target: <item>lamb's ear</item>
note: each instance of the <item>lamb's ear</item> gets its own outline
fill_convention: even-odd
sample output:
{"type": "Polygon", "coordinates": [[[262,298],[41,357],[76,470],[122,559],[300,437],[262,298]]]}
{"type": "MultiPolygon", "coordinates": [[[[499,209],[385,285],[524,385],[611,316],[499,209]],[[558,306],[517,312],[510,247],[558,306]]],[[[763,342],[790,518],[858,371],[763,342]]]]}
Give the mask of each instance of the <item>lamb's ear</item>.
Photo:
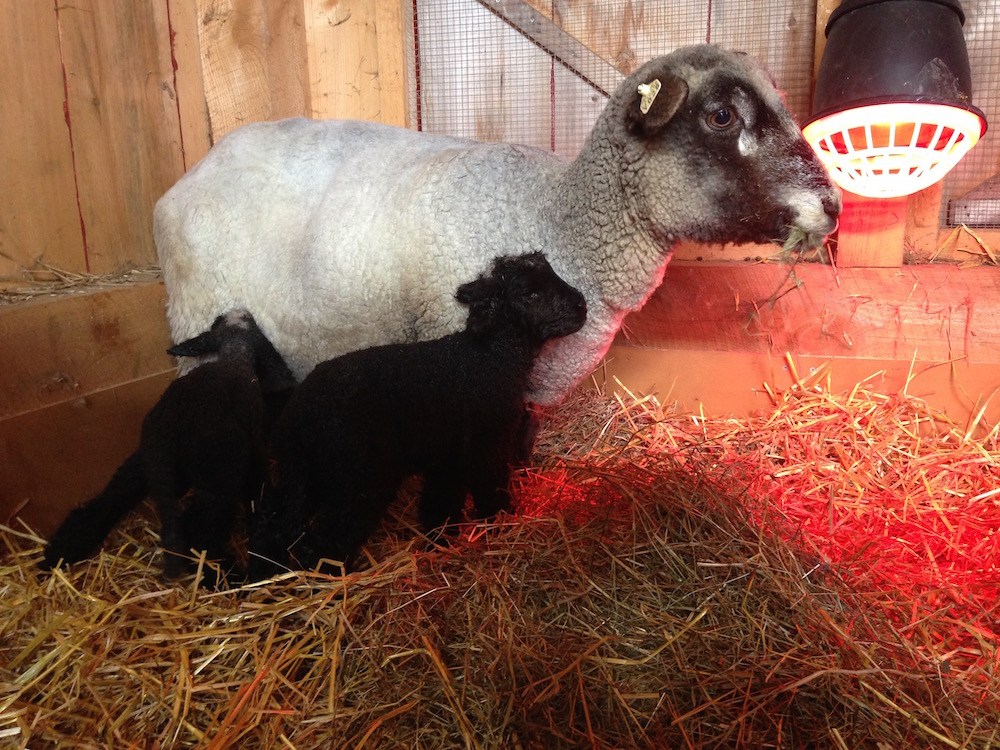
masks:
{"type": "Polygon", "coordinates": [[[636,135],[647,137],[654,135],[670,121],[687,98],[689,91],[686,80],[665,72],[657,76],[651,76],[649,81],[642,83],[630,96],[626,109],[626,124],[630,132],[636,135]]]}
{"type": "Polygon", "coordinates": [[[455,295],[457,301],[470,307],[466,329],[475,334],[478,334],[491,327],[497,310],[499,284],[494,277],[480,277],[474,281],[463,284],[458,289],[455,295]]]}
{"type": "Polygon", "coordinates": [[[215,331],[209,330],[195,337],[179,343],[169,348],[166,352],[173,356],[179,356],[194,357],[219,352],[219,341],[215,331]]]}

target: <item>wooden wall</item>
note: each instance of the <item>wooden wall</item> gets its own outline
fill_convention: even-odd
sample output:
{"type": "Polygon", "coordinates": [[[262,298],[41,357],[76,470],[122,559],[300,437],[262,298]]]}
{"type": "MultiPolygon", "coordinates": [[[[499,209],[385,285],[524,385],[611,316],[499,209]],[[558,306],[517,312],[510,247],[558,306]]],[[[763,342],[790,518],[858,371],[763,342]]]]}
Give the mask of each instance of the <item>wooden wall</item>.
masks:
{"type": "MultiPolygon", "coordinates": [[[[0,203],[0,291],[66,273],[90,278],[156,262],[149,221],[155,200],[221,137],[244,122],[288,116],[353,117],[410,125],[408,57],[414,44],[410,0],[80,0],[70,3],[0,0],[0,203]]],[[[939,227],[940,187],[870,212],[883,226],[863,226],[861,211],[847,214],[840,242],[854,241],[863,261],[882,270],[801,265],[790,287],[787,267],[760,262],[775,253],[773,246],[681,246],[649,308],[631,317],[597,376],[676,401],[685,409],[727,413],[768,406],[763,382],[779,388],[790,384],[789,350],[805,371],[832,363],[832,382],[840,387],[874,376],[885,390],[907,387],[962,419],[978,414],[1000,382],[1000,281],[996,268],[931,267],[930,259],[994,265],[1000,232],[950,232],[939,227]]],[[[45,533],[70,507],[97,491],[136,443],[141,416],[173,376],[161,283],[156,279],[0,305],[0,522],[18,516],[45,533]]],[[[578,73],[606,88],[672,38],[670,28],[652,28],[640,4],[623,0],[468,0],[480,16],[486,7],[513,47],[530,49],[560,95],[538,97],[538,109],[563,107],[583,120],[595,117],[602,103],[578,73]]],[[[716,18],[712,40],[746,48],[776,18],[698,1],[672,5],[673,20],[716,18]]],[[[517,78],[491,82],[474,136],[508,138],[518,114],[517,78]]],[[[561,119],[540,143],[571,154],[587,127],[561,119]]],[[[423,70],[424,96],[437,74],[446,92],[435,106],[452,107],[463,86],[453,73],[423,70]]],[[[783,52],[790,62],[807,53],[816,31],[796,22],[783,52]]],[[[838,0],[819,0],[810,18],[820,27],[838,0]]],[[[1000,396],[982,414],[1000,419],[1000,396]]],[[[472,59],[492,54],[470,44],[472,59]]],[[[798,7],[798,0],[781,0],[780,8],[798,7]]]]}
{"type": "Polygon", "coordinates": [[[369,0],[215,0],[75,0],[71,3],[0,0],[0,92],[0,181],[4,204],[0,216],[0,286],[24,283],[24,270],[47,266],[73,273],[105,274],[156,262],[149,223],[153,204],[172,183],[203,156],[214,141],[243,123],[289,116],[354,117],[406,124],[404,3],[369,0]]]}
{"type": "Polygon", "coordinates": [[[0,194],[0,291],[34,285],[40,294],[28,301],[0,305],[0,523],[17,515],[40,531],[50,531],[67,509],[100,489],[115,467],[136,446],[141,418],[173,376],[161,281],[78,288],[71,293],[41,294],[38,281],[70,276],[95,282],[129,268],[155,264],[150,219],[154,202],[224,134],[244,123],[287,116],[356,117],[406,125],[406,22],[410,3],[371,0],[75,0],[71,3],[0,0],[0,194]]]}

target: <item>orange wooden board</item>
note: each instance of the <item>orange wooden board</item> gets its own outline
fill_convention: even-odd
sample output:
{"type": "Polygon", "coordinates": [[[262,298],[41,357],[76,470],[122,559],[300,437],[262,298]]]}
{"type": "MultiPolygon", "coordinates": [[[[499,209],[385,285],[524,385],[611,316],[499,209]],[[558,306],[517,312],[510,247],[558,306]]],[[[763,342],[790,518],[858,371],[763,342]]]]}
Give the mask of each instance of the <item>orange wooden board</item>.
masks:
{"type": "Polygon", "coordinates": [[[159,397],[173,377],[173,371],[153,375],[0,421],[0,522],[12,524],[15,515],[41,534],[52,532],[68,511],[100,491],[124,458],[137,446],[142,418],[159,397]]]}
{"type": "MultiPolygon", "coordinates": [[[[663,404],[673,404],[683,413],[741,417],[756,413],[765,413],[775,406],[764,385],[776,392],[790,388],[795,382],[783,355],[756,351],[718,351],[687,349],[641,348],[619,343],[611,347],[604,363],[595,373],[592,382],[612,392],[622,387],[637,396],[652,394],[663,404]]],[[[822,382],[834,393],[846,393],[863,381],[872,391],[885,394],[904,393],[923,399],[929,407],[943,413],[964,428],[977,419],[981,430],[1000,423],[1000,362],[986,363],[916,364],[903,360],[859,359],[805,355],[793,357],[792,362],[800,377],[807,378],[819,368],[829,367],[829,381],[822,382]]]]}
{"type": "Polygon", "coordinates": [[[165,295],[162,281],[114,287],[53,298],[38,298],[22,303],[0,307],[0,349],[3,353],[3,366],[0,372],[0,419],[52,405],[142,377],[174,369],[174,361],[165,351],[171,344],[164,309],[165,295]]]}
{"type": "Polygon", "coordinates": [[[905,266],[899,269],[834,269],[829,266],[801,263],[793,267],[775,263],[671,263],[660,287],[641,311],[628,317],[619,340],[630,345],[672,349],[770,353],[840,357],[929,363],[955,360],[976,363],[1000,363],[1000,268],[984,267],[964,270],[952,265],[905,266]]]}

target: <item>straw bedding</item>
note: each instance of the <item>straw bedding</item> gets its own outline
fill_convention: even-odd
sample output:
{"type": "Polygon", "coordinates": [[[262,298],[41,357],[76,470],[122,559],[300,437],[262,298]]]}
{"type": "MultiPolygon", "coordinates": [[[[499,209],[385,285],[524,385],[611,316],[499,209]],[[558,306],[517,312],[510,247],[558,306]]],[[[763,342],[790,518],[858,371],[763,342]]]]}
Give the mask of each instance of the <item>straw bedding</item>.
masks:
{"type": "Polygon", "coordinates": [[[140,517],[113,535],[100,556],[67,572],[36,575],[40,540],[24,529],[3,530],[0,638],[0,746],[42,748],[132,747],[697,748],[975,748],[1000,747],[1000,681],[998,677],[1000,502],[997,433],[978,424],[955,426],[904,395],[882,395],[860,386],[848,394],[830,394],[817,375],[774,396],[772,413],[739,421],[670,414],[651,399],[583,393],[547,416],[532,468],[517,477],[517,511],[490,526],[466,525],[449,546],[434,546],[416,531],[412,498],[405,498],[367,549],[371,564],[347,577],[299,572],[234,591],[216,592],[158,581],[154,534],[140,517]]]}

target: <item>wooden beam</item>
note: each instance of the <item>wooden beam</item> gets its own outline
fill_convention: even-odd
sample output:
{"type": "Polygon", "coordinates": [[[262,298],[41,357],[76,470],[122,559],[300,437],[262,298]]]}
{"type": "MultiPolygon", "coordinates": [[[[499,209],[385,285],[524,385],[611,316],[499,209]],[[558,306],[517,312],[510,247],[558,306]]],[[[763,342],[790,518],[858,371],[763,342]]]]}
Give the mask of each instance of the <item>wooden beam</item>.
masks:
{"type": "Polygon", "coordinates": [[[517,30],[605,95],[610,95],[625,77],[621,72],[573,36],[564,31],[546,15],[542,13],[523,0],[478,0],[481,4],[504,20],[517,30]]]}
{"type": "Polygon", "coordinates": [[[841,268],[862,267],[873,267],[888,268],[901,266],[904,258],[904,244],[909,208],[909,198],[870,198],[843,191],[843,208],[834,242],[836,265],[841,268]]]}
{"type": "MultiPolygon", "coordinates": [[[[639,395],[654,394],[663,404],[674,404],[681,413],[742,417],[771,410],[775,406],[764,385],[778,393],[793,386],[794,381],[785,356],[776,352],[726,351],[674,348],[645,348],[618,342],[613,345],[590,382],[609,392],[629,392],[639,395]]],[[[910,360],[865,359],[793,354],[792,361],[799,375],[807,376],[822,368],[828,369],[829,379],[823,379],[833,393],[847,393],[858,383],[865,383],[871,390],[888,395],[900,393],[923,399],[930,408],[945,415],[965,430],[975,424],[975,434],[983,434],[1000,422],[1000,395],[996,392],[1000,377],[1000,363],[976,363],[962,362],[914,365],[910,360]]]]}
{"type": "MultiPolygon", "coordinates": [[[[89,272],[97,274],[113,272],[129,266],[150,264],[156,261],[150,225],[153,204],[184,170],[177,142],[178,113],[172,87],[173,67],[168,40],[154,10],[159,0],[136,0],[109,11],[100,0],[77,0],[58,5],[58,20],[63,64],[65,68],[68,118],[73,140],[73,159],[89,272]]],[[[45,202],[49,197],[37,193],[34,199],[45,202]]]]}
{"type": "Polygon", "coordinates": [[[67,510],[101,489],[121,460],[136,447],[141,419],[175,374],[175,362],[165,353],[170,341],[164,310],[165,295],[162,282],[146,282],[48,297],[0,307],[0,351],[4,351],[4,366],[0,371],[0,523],[17,512],[39,530],[50,531],[67,510]]]}
{"type": "Polygon", "coordinates": [[[21,270],[34,268],[38,260],[71,272],[85,272],[86,264],[73,168],[73,157],[69,126],[64,108],[65,92],[57,18],[52,3],[8,2],[3,5],[3,22],[0,26],[0,92],[0,153],[3,162],[2,181],[3,206],[0,212],[0,285],[21,285],[26,283],[21,270]]]}
{"type": "Polygon", "coordinates": [[[200,44],[205,93],[210,117],[212,142],[216,142],[224,135],[237,127],[251,122],[307,115],[310,107],[304,12],[301,0],[242,0],[197,0],[200,44]]]}
{"type": "Polygon", "coordinates": [[[165,294],[162,282],[146,282],[48,298],[37,298],[23,303],[0,306],[0,351],[5,352],[0,391],[0,419],[67,401],[149,374],[155,374],[174,369],[174,360],[165,353],[170,341],[164,310],[165,294]]]}
{"type": "MultiPolygon", "coordinates": [[[[643,392],[657,391],[663,399],[679,399],[684,409],[697,409],[700,403],[713,414],[739,413],[768,405],[762,382],[778,386],[788,383],[784,367],[786,352],[814,367],[832,359],[841,386],[885,369],[884,388],[903,388],[910,377],[920,376],[909,393],[922,396],[957,419],[965,419],[989,398],[1000,380],[1000,268],[962,269],[954,265],[910,266],[899,269],[839,269],[801,262],[793,270],[781,264],[670,264],[662,284],[642,310],[628,317],[610,353],[604,372],[643,392]]],[[[995,423],[1000,407],[999,395],[987,412],[995,423]]]]}
{"type": "Polygon", "coordinates": [[[116,468],[138,445],[141,421],[174,376],[173,370],[143,377],[6,419],[0,419],[0,522],[11,524],[16,517],[44,535],[52,532],[68,511],[91,497],[103,488],[116,468]]]}
{"type": "Polygon", "coordinates": [[[323,0],[305,0],[305,18],[312,117],[324,118],[364,119],[399,125],[407,124],[406,24],[411,18],[401,0],[344,0],[334,3],[323,0]]]}
{"type": "Polygon", "coordinates": [[[787,351],[809,355],[931,362],[966,360],[975,363],[1000,363],[1000,268],[961,269],[952,265],[907,266],[900,269],[837,269],[817,264],[738,263],[700,264],[670,263],[662,284],[642,310],[626,319],[620,339],[632,345],[665,348],[768,352],[781,356],[787,351]]]}

